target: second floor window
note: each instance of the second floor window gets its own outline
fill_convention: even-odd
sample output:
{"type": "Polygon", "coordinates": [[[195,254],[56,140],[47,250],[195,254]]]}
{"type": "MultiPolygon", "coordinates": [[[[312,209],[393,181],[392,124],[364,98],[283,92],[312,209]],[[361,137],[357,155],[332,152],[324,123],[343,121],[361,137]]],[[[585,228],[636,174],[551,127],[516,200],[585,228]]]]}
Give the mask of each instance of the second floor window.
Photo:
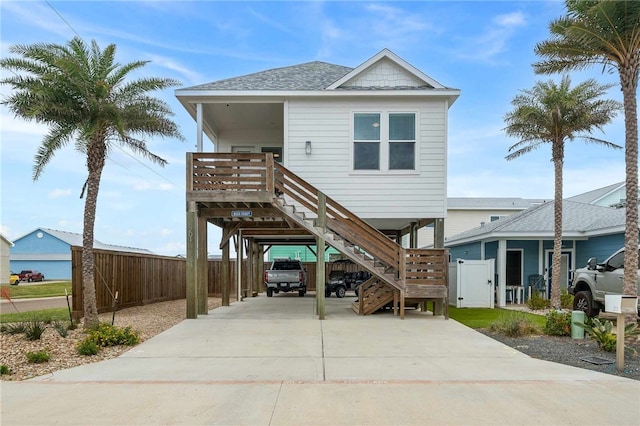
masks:
{"type": "Polygon", "coordinates": [[[368,112],[364,113],[354,113],[353,128],[354,141],[353,148],[353,170],[358,171],[389,171],[416,170],[416,113],[388,113],[368,112]]]}

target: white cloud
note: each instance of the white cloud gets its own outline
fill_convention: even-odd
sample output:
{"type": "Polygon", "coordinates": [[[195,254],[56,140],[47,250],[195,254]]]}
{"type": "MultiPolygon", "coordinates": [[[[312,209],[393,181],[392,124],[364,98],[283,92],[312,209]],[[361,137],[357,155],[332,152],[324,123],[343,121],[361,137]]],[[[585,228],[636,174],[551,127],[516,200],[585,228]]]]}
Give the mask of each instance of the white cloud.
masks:
{"type": "Polygon", "coordinates": [[[498,15],[492,19],[492,25],[485,29],[483,33],[475,35],[465,41],[462,52],[458,56],[463,59],[493,64],[497,62],[497,57],[508,50],[509,43],[515,32],[518,27],[526,26],[527,23],[524,15],[520,12],[513,12],[513,13],[498,15]]]}
{"type": "Polygon", "coordinates": [[[71,195],[71,190],[69,189],[61,189],[57,188],[49,192],[49,198],[53,199],[63,197],[67,197],[71,195]]]}
{"type": "Polygon", "coordinates": [[[512,27],[516,27],[526,25],[526,22],[524,14],[520,12],[513,12],[513,13],[498,15],[492,20],[499,26],[508,28],[512,27]]]}

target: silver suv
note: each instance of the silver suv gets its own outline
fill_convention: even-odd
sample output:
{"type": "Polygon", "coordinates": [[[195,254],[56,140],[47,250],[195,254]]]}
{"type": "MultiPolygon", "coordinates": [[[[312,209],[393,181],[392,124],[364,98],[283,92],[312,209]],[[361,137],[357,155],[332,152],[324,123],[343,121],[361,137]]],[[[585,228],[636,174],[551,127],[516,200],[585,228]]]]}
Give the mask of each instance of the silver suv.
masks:
{"type": "MultiPolygon", "coordinates": [[[[598,263],[596,258],[590,258],[585,268],[577,269],[571,284],[569,285],[568,292],[574,295],[574,299],[573,306],[574,310],[581,310],[585,312],[587,316],[594,317],[598,315],[601,309],[604,309],[605,297],[606,294],[622,294],[622,287],[624,271],[624,248],[617,251],[603,262],[598,263]]],[[[638,290],[640,295],[640,269],[638,272],[638,290]]]]}

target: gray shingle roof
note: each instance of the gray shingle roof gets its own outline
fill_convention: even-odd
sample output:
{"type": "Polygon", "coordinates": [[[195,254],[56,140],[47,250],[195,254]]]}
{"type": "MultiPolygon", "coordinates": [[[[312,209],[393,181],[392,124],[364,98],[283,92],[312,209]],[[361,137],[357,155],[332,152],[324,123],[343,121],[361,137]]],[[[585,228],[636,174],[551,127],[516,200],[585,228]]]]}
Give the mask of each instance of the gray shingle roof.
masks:
{"type": "Polygon", "coordinates": [[[272,69],[247,75],[217,81],[182,89],[180,90],[219,90],[242,91],[281,90],[322,90],[352,71],[353,68],[317,61],[297,65],[272,69]]]}
{"type": "Polygon", "coordinates": [[[447,200],[447,205],[449,209],[504,209],[509,210],[526,209],[546,202],[550,200],[538,199],[508,198],[491,198],[455,197],[449,197],[447,200]]]}
{"type": "Polygon", "coordinates": [[[608,186],[590,191],[572,197],[566,198],[569,200],[584,203],[592,203],[603,197],[608,194],[617,189],[625,184],[624,180],[623,182],[616,183],[608,186]]]}
{"type": "MultiPolygon", "coordinates": [[[[445,245],[450,246],[459,241],[478,240],[497,234],[516,238],[525,234],[529,236],[533,234],[544,235],[552,235],[554,230],[554,202],[549,202],[523,211],[473,229],[457,234],[446,239],[445,245]]],[[[617,209],[582,203],[568,200],[563,200],[563,234],[569,234],[582,233],[624,226],[625,218],[624,209],[617,209]]]]}

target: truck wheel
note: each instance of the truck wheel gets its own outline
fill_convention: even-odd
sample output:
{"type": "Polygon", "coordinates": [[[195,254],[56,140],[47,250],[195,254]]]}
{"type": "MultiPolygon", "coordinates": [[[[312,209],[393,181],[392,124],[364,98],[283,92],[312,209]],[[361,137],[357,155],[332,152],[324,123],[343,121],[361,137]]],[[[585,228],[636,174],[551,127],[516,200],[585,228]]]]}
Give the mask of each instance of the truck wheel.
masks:
{"type": "Polygon", "coordinates": [[[298,293],[299,293],[299,297],[304,297],[306,292],[306,290],[304,289],[300,289],[298,293]]]}
{"type": "Polygon", "coordinates": [[[273,288],[267,287],[267,297],[272,297],[273,295],[273,288]]]}
{"type": "Polygon", "coordinates": [[[573,305],[573,310],[580,310],[585,312],[586,316],[590,317],[594,317],[598,315],[600,310],[594,302],[592,296],[591,292],[587,291],[581,291],[576,294],[574,298],[573,305]]]}
{"type": "Polygon", "coordinates": [[[346,288],[343,286],[338,286],[335,291],[336,295],[338,298],[342,298],[345,296],[346,292],[346,288]]]}

